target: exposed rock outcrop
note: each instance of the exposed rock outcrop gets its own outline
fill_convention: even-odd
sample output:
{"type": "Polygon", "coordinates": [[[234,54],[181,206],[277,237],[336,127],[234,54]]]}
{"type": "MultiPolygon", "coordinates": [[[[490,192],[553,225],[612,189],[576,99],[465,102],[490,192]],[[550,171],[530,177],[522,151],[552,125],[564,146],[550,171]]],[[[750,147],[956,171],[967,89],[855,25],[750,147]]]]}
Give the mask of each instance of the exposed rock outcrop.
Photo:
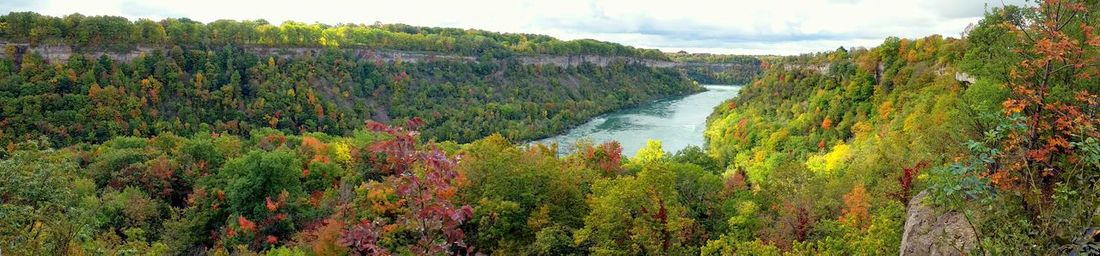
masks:
{"type": "MultiPolygon", "coordinates": [[[[105,55],[109,58],[117,61],[128,62],[146,54],[150,54],[157,50],[168,52],[171,48],[167,46],[162,47],[140,46],[128,51],[105,51],[101,50],[85,51],[79,51],[70,46],[64,45],[32,45],[24,43],[10,43],[0,42],[0,49],[13,48],[13,53],[17,55],[36,53],[40,55],[48,62],[62,62],[67,60],[75,54],[80,54],[94,58],[105,55]]],[[[437,61],[442,60],[451,60],[471,62],[476,61],[475,57],[424,52],[360,48],[343,49],[363,58],[370,59],[376,59],[387,62],[398,60],[408,63],[437,61]]],[[[262,56],[273,56],[289,58],[297,58],[309,55],[316,56],[323,52],[326,48],[314,47],[277,47],[255,46],[243,46],[244,50],[262,56]]],[[[7,51],[0,51],[0,55],[8,55],[7,51]]]]}
{"type": "MultiPolygon", "coordinates": [[[[708,69],[715,73],[733,69],[755,69],[759,73],[760,66],[747,66],[737,63],[718,63],[682,62],[623,56],[581,55],[518,55],[509,58],[494,60],[500,62],[514,61],[526,65],[546,65],[570,67],[588,64],[603,67],[616,63],[636,64],[657,68],[675,68],[685,71],[689,70],[708,69]]],[[[81,50],[68,45],[35,45],[0,41],[0,56],[13,57],[18,64],[24,54],[38,54],[51,63],[62,63],[74,55],[83,55],[94,59],[103,56],[120,62],[129,62],[142,56],[157,51],[167,52],[171,50],[171,46],[139,46],[127,51],[81,50]]],[[[367,60],[390,63],[399,61],[403,63],[413,63],[443,61],[454,61],[471,63],[480,62],[478,57],[440,52],[414,51],[348,47],[340,50],[367,60]]],[[[276,47],[256,45],[240,46],[245,51],[264,57],[289,58],[299,58],[309,56],[318,56],[327,49],[320,47],[276,47]]],[[[824,72],[829,68],[825,65],[811,67],[817,72],[824,72]]]]}
{"type": "Polygon", "coordinates": [[[976,82],[976,78],[966,73],[962,72],[956,72],[955,77],[956,81],[963,82],[969,84],[973,84],[976,82]]]}
{"type": "Polygon", "coordinates": [[[622,61],[628,63],[635,63],[653,67],[675,67],[680,65],[680,63],[668,61],[618,56],[581,55],[557,56],[542,55],[538,56],[523,56],[516,58],[520,63],[529,64],[568,66],[577,66],[587,62],[599,66],[606,66],[611,63],[618,61],[622,61]]]}
{"type": "Polygon", "coordinates": [[[786,71],[805,70],[818,74],[826,74],[831,67],[831,63],[818,63],[816,64],[785,64],[784,68],[786,71]]]}
{"type": "Polygon", "coordinates": [[[900,255],[904,256],[909,255],[960,255],[967,254],[976,247],[977,240],[976,235],[970,224],[962,213],[954,211],[944,212],[939,211],[925,201],[928,191],[923,191],[913,198],[910,202],[901,242],[900,255]]]}
{"type": "MultiPolygon", "coordinates": [[[[150,54],[156,50],[169,51],[169,47],[161,47],[139,46],[132,50],[123,52],[109,51],[77,51],[73,47],[65,45],[32,45],[25,43],[0,42],[0,49],[9,48],[16,49],[13,53],[19,55],[33,53],[39,54],[49,62],[60,62],[68,60],[73,54],[82,54],[94,58],[104,55],[113,60],[127,62],[131,61],[144,54],[150,54]]],[[[531,55],[529,56],[518,56],[514,59],[523,64],[537,65],[577,66],[585,63],[589,63],[599,66],[606,66],[615,62],[621,62],[645,65],[652,67],[676,67],[684,65],[715,65],[719,67],[724,67],[730,64],[709,64],[687,63],[632,57],[616,56],[584,55],[531,55]]],[[[406,63],[427,62],[445,60],[468,62],[477,62],[477,57],[435,52],[409,51],[385,49],[355,48],[342,48],[339,50],[348,51],[363,58],[388,62],[399,60],[406,63]]],[[[275,56],[289,58],[294,58],[320,54],[326,48],[316,47],[273,47],[249,45],[242,47],[247,51],[263,56],[275,56]]],[[[0,55],[7,55],[6,51],[0,51],[0,55]]]]}

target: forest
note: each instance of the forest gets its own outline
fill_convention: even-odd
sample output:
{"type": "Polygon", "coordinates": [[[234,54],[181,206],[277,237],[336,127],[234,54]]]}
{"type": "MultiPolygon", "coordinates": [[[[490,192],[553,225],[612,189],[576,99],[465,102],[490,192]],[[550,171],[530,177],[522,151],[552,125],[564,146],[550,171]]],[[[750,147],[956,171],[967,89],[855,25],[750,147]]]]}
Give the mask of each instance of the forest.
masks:
{"type": "MultiPolygon", "coordinates": [[[[908,210],[920,204],[963,215],[976,241],[957,254],[1002,255],[1100,254],[1100,96],[1100,20],[1100,2],[1051,0],[1032,6],[994,7],[961,37],[888,38],[873,48],[852,47],[796,56],[755,58],[762,69],[734,98],[716,107],[707,122],[707,144],[667,153],[655,139],[633,156],[625,156],[618,142],[580,143],[570,155],[558,156],[555,146],[523,143],[614,108],[699,90],[683,72],[628,63],[555,67],[497,62],[377,63],[334,49],[302,58],[265,58],[243,50],[238,45],[265,41],[216,41],[222,33],[208,33],[202,38],[169,36],[173,49],[126,63],[75,56],[66,63],[49,63],[34,54],[0,60],[0,142],[0,250],[11,255],[652,255],[899,255],[908,210]]],[[[55,18],[25,13],[0,17],[5,39],[108,47],[68,21],[84,19],[79,15],[55,18]]],[[[734,63],[751,60],[672,54],[657,58],[734,63]]],[[[111,35],[139,45],[145,37],[126,29],[111,35]]],[[[495,46],[511,54],[528,54],[497,38],[495,46]]],[[[335,27],[386,31],[387,25],[335,27]]],[[[205,32],[219,22],[191,26],[205,32]]],[[[429,35],[451,30],[419,28],[429,35]]]]}
{"type": "Polygon", "coordinates": [[[714,54],[700,53],[689,53],[681,51],[681,52],[667,54],[671,60],[684,63],[680,68],[692,79],[704,84],[729,84],[742,85],[750,82],[761,73],[761,57],[742,55],[714,54]]]}
{"type": "MultiPolygon", "coordinates": [[[[590,118],[609,111],[657,99],[704,90],[675,69],[651,67],[634,62],[617,61],[604,66],[586,64],[571,66],[523,64],[514,59],[469,62],[449,59],[416,62],[390,61],[357,55],[352,51],[329,47],[297,58],[266,55],[242,47],[251,41],[215,43],[222,21],[194,28],[197,34],[207,36],[198,44],[181,39],[195,36],[174,36],[162,47],[127,62],[101,56],[74,55],[64,62],[52,63],[35,52],[17,53],[16,46],[9,44],[0,65],[0,146],[45,136],[58,147],[83,142],[100,143],[117,136],[149,136],[169,132],[181,135],[214,132],[245,135],[257,127],[269,127],[290,133],[319,132],[347,136],[369,119],[400,122],[419,116],[429,124],[423,129],[426,138],[466,143],[498,132],[515,141],[532,140],[560,133],[590,118]]],[[[83,17],[71,14],[64,19],[78,24],[49,40],[69,40],[76,45],[85,45],[79,36],[104,37],[125,37],[138,42],[145,20],[117,25],[127,34],[105,35],[109,30],[90,26],[115,20],[111,17],[83,17]]],[[[41,30],[56,31],[62,19],[24,13],[14,13],[0,17],[10,41],[32,38],[41,30]],[[22,22],[36,25],[26,29],[22,22]]],[[[582,48],[595,51],[606,44],[582,48]]],[[[288,48],[296,43],[280,42],[288,48]]],[[[281,38],[293,32],[281,31],[281,38]]],[[[170,19],[158,24],[174,24],[170,19]]]]}
{"type": "Polygon", "coordinates": [[[764,74],[723,105],[717,107],[708,121],[708,150],[725,172],[744,175],[753,192],[749,198],[752,228],[724,235],[709,244],[726,253],[757,254],[778,251],[792,254],[897,255],[908,210],[916,203],[934,205],[942,212],[960,212],[976,237],[971,247],[959,248],[953,253],[987,255],[1090,255],[1099,253],[1100,196],[1100,108],[1098,104],[1100,39],[1093,31],[1100,23],[1088,18],[1100,12],[1095,1],[1046,1],[1035,7],[1002,6],[991,10],[960,39],[933,36],[917,39],[889,38],[873,49],[844,49],[767,61],[764,74]],[[920,193],[926,200],[912,201],[920,193]]]}
{"type": "Polygon", "coordinates": [[[622,56],[667,60],[667,56],[655,49],[642,49],[588,39],[562,41],[549,36],[532,34],[499,33],[472,29],[421,27],[402,24],[344,24],[330,25],[317,23],[311,24],[291,21],[276,25],[263,20],[220,20],[209,23],[204,23],[184,18],[171,18],[158,21],[143,19],[131,21],[123,17],[111,16],[88,16],[73,14],[62,17],[47,16],[31,12],[14,12],[0,17],[0,23],[4,24],[0,37],[9,41],[48,45],[68,45],[87,50],[103,50],[124,51],[143,45],[179,45],[185,47],[210,47],[230,45],[348,47],[359,47],[458,53],[471,56],[501,58],[516,55],[546,54],[557,55],[589,55],[622,56]]]}

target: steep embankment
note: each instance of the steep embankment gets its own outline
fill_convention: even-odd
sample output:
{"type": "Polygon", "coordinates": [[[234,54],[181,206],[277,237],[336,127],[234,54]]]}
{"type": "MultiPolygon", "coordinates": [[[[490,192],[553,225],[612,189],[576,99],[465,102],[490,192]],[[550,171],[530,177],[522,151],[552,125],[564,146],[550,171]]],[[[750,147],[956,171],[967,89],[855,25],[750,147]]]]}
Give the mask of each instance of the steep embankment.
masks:
{"type": "Polygon", "coordinates": [[[247,127],[265,126],[292,131],[323,131],[339,135],[358,128],[365,119],[389,120],[422,117],[429,123],[424,132],[432,139],[468,141],[498,132],[520,141],[553,134],[601,113],[659,98],[701,91],[675,69],[650,66],[630,58],[599,57],[568,59],[559,67],[557,57],[482,61],[451,55],[364,49],[258,48],[228,46],[207,48],[164,47],[169,50],[146,48],[126,53],[110,53],[97,60],[91,54],[77,54],[62,47],[21,47],[9,45],[8,50],[20,58],[6,58],[4,93],[0,98],[5,104],[4,140],[10,142],[45,134],[62,144],[88,140],[99,141],[116,135],[157,133],[168,131],[188,133],[203,130],[227,132],[248,131],[247,127]],[[36,123],[41,117],[52,122],[36,123]],[[66,99],[61,102],[52,102],[51,98],[66,99]]]}
{"type": "Polygon", "coordinates": [[[709,54],[701,53],[691,54],[684,52],[668,54],[670,59],[679,63],[678,68],[684,71],[692,79],[705,84],[736,84],[741,85],[749,83],[761,73],[761,59],[755,56],[735,55],[709,54]]]}
{"type": "MultiPolygon", "coordinates": [[[[352,55],[371,60],[379,60],[385,62],[392,62],[398,60],[409,63],[441,61],[447,60],[473,63],[483,61],[492,61],[497,62],[513,60],[525,65],[553,65],[566,67],[590,64],[602,67],[615,63],[637,64],[657,68],[676,68],[684,71],[693,79],[705,84],[743,84],[749,81],[760,72],[760,61],[754,57],[733,55],[719,55],[738,57],[737,59],[708,61],[684,58],[678,58],[672,61],[667,60],[628,56],[611,56],[587,54],[568,55],[528,54],[502,58],[480,59],[475,56],[444,52],[421,51],[352,47],[338,49],[352,55]]],[[[74,55],[81,55],[91,58],[104,56],[115,61],[130,62],[144,55],[152,54],[157,51],[170,51],[172,46],[141,45],[125,51],[105,50],[81,50],[71,45],[32,45],[28,43],[0,42],[0,49],[8,49],[0,54],[18,60],[25,54],[38,54],[48,62],[65,62],[74,55]]],[[[319,47],[279,47],[252,45],[246,45],[240,47],[248,52],[264,57],[272,56],[276,57],[295,58],[314,56],[333,48],[319,47]]]]}
{"type": "Polygon", "coordinates": [[[754,191],[751,203],[763,206],[747,212],[745,234],[725,236],[715,249],[750,254],[755,250],[778,247],[799,254],[897,254],[900,246],[902,255],[949,254],[1030,255],[1095,254],[1100,235],[1096,232],[1100,171],[1100,102],[1097,78],[1100,36],[1092,32],[1100,26],[1093,17],[1100,9],[1095,2],[1045,1],[1034,8],[1010,6],[991,10],[979,24],[968,29],[965,39],[943,39],[937,35],[918,40],[890,39],[874,49],[843,50],[769,61],[764,76],[742,90],[737,98],[718,108],[708,123],[709,152],[735,177],[746,177],[754,191]],[[911,200],[920,191],[924,196],[911,200]]]}
{"type": "Polygon", "coordinates": [[[515,141],[549,136],[604,112],[664,97],[702,91],[658,51],[590,40],[562,41],[545,36],[392,25],[301,26],[295,22],[277,26],[249,21],[221,21],[205,24],[182,19],[168,19],[158,23],[145,20],[131,21],[118,17],[69,16],[64,19],[29,13],[12,13],[1,17],[0,42],[4,42],[0,65],[0,144],[6,145],[44,135],[61,146],[81,142],[101,142],[114,136],[209,132],[246,133],[256,127],[269,127],[290,132],[321,131],[332,134],[348,134],[369,119],[398,122],[418,117],[426,120],[425,138],[468,142],[498,132],[515,141]]]}
{"type": "Polygon", "coordinates": [[[760,206],[747,217],[751,224],[743,230],[752,236],[726,236],[716,247],[748,249],[744,246],[772,246],[801,253],[877,254],[882,255],[897,254],[905,219],[905,207],[914,191],[915,174],[929,167],[949,164],[953,157],[965,154],[964,141],[978,134],[974,117],[965,112],[963,107],[975,104],[996,104],[997,99],[974,97],[973,91],[990,90],[988,83],[976,86],[956,80],[954,64],[962,54],[962,41],[935,36],[916,40],[892,38],[874,49],[839,49],[833,52],[775,59],[767,63],[763,76],[741,90],[739,96],[716,108],[708,123],[707,137],[709,151],[726,169],[729,174],[745,177],[754,189],[752,203],[760,206]]]}

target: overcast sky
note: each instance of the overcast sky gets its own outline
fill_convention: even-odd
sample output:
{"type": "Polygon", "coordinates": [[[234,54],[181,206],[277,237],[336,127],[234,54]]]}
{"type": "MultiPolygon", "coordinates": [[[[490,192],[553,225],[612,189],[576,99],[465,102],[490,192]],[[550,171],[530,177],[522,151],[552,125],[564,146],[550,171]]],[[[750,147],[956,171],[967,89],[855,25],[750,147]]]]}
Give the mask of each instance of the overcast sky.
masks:
{"type": "Polygon", "coordinates": [[[287,20],[328,23],[403,23],[414,25],[486,29],[492,31],[546,34],[563,39],[590,38],[640,47],[674,51],[751,54],[792,54],[830,50],[840,46],[875,46],[888,36],[913,38],[936,34],[955,38],[968,25],[979,20],[986,8],[1010,4],[1020,4],[1023,0],[787,0],[713,1],[691,0],[656,1],[642,0],[487,0],[469,1],[447,0],[405,0],[383,1],[361,0],[114,0],[1,0],[0,13],[15,11],[32,11],[55,16],[79,13],[86,15],[110,15],[157,20],[168,17],[184,17],[206,22],[222,19],[264,19],[276,24],[287,20]]]}

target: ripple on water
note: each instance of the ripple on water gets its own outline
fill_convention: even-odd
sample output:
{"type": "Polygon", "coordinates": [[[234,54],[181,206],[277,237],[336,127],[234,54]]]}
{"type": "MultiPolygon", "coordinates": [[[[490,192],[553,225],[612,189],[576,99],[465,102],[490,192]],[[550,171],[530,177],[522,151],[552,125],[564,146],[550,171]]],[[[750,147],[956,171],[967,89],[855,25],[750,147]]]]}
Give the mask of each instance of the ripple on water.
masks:
{"type": "Polygon", "coordinates": [[[662,100],[634,108],[621,110],[596,118],[561,135],[534,142],[547,144],[557,142],[560,153],[567,154],[578,140],[589,139],[596,143],[612,140],[620,141],[624,149],[624,154],[632,156],[650,139],[660,139],[666,151],[675,152],[689,145],[702,145],[704,140],[702,134],[705,129],[705,121],[715,106],[736,95],[741,86],[727,86],[707,85],[708,91],[674,99],[662,100]]]}

